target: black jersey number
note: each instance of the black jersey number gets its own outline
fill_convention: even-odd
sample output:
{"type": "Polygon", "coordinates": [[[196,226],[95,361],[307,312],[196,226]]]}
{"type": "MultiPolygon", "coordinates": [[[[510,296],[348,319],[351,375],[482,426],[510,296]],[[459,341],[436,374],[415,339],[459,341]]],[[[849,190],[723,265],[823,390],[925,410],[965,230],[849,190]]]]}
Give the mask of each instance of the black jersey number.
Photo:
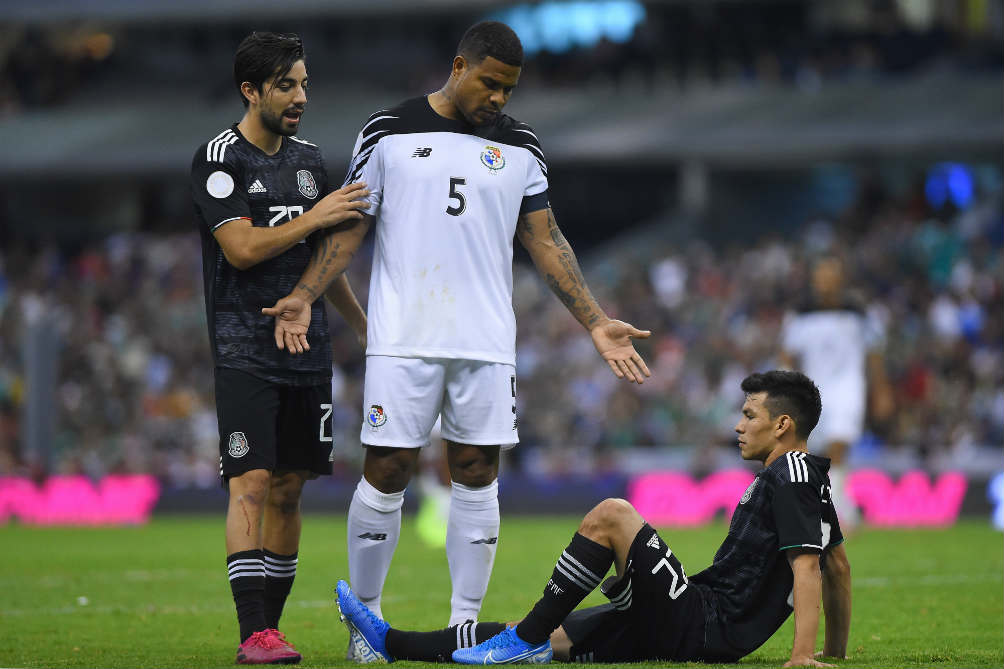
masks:
{"type": "Polygon", "coordinates": [[[466,185],[466,178],[451,177],[450,182],[449,199],[457,201],[457,204],[449,206],[445,212],[453,216],[459,216],[466,210],[466,199],[462,192],[456,190],[458,186],[466,185]]]}

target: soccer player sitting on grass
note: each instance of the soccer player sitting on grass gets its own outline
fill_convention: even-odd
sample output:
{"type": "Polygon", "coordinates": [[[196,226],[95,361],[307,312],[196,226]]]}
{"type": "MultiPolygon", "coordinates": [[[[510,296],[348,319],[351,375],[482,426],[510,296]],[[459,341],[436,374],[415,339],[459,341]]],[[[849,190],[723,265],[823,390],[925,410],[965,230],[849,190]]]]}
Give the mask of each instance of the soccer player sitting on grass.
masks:
{"type": "Polygon", "coordinates": [[[807,439],[821,412],[819,391],[810,379],[799,372],[773,371],[749,376],[740,384],[746,396],[736,431],[742,458],[765,464],[736,507],[727,536],[708,568],[690,578],[662,538],[627,501],[607,498],[588,513],[558,561],[539,601],[519,624],[468,623],[433,632],[398,631],[371,613],[341,580],[336,589],[340,611],[358,645],[356,656],[359,661],[448,660],[468,664],[543,663],[553,659],[577,662],[623,662],[649,660],[733,662],[759,648],[795,612],[794,642],[788,666],[832,666],[814,659],[821,600],[826,616],[823,657],[845,657],[851,616],[850,568],[829,494],[828,459],[807,453],[807,439]],[[611,603],[572,611],[597,585],[611,603]],[[599,584],[612,563],[617,573],[599,584]]]}

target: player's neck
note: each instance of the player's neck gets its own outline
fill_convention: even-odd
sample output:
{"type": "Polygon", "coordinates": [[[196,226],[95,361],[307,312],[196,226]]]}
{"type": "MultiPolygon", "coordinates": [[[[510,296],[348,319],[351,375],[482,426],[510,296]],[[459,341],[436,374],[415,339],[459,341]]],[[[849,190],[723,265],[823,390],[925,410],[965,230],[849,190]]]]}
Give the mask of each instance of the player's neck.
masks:
{"type": "Polygon", "coordinates": [[[793,444],[780,444],[773,450],[770,453],[764,461],[764,467],[768,467],[776,460],[780,457],[789,452],[808,452],[807,443],[805,442],[797,442],[793,444]]]}
{"type": "Polygon", "coordinates": [[[427,96],[428,103],[437,114],[446,118],[456,120],[460,120],[462,117],[454,101],[454,93],[448,84],[438,91],[432,93],[427,96]]]}
{"type": "Polygon", "coordinates": [[[249,108],[237,126],[240,133],[246,140],[268,155],[273,155],[278,152],[282,145],[282,136],[267,129],[260,121],[260,117],[249,108]]]}

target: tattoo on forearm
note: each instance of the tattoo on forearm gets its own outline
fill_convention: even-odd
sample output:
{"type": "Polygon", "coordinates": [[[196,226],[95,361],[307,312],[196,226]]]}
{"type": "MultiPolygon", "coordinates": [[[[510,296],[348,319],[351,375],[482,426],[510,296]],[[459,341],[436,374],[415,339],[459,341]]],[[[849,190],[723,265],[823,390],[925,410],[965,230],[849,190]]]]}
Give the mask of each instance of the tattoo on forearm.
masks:
{"type": "Polygon", "coordinates": [[[559,252],[557,259],[564,273],[565,285],[557,288],[552,284],[552,289],[558,296],[577,320],[585,326],[590,327],[599,321],[601,312],[595,299],[589,290],[573,251],[557,224],[552,211],[547,209],[548,226],[551,238],[559,252]]]}
{"type": "Polygon", "coordinates": [[[348,253],[348,259],[341,266],[339,270],[335,269],[337,259],[342,246],[339,242],[335,242],[330,235],[322,238],[309,263],[304,275],[303,280],[298,287],[308,293],[311,300],[315,300],[326,290],[329,285],[344,270],[354,253],[348,253]]]}

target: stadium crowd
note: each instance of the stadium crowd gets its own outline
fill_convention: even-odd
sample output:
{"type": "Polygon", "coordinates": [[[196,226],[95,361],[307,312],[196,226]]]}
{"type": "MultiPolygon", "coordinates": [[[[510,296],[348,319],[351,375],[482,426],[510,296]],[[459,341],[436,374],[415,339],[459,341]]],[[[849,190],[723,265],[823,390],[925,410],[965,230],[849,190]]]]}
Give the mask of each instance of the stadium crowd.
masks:
{"type": "MultiPolygon", "coordinates": [[[[1000,15],[992,6],[966,15],[943,8],[920,20],[903,13],[895,0],[862,0],[825,6],[801,2],[654,3],[644,6],[641,19],[621,44],[606,38],[561,41],[530,55],[520,87],[554,87],[642,81],[646,86],[755,84],[793,86],[811,90],[828,81],[883,78],[938,68],[967,72],[997,72],[1001,70],[1000,15]]],[[[205,79],[206,61],[227,62],[232,48],[250,27],[193,20],[189,22],[109,22],[80,20],[41,24],[0,26],[0,115],[89,101],[100,104],[128,89],[133,97],[147,91],[164,97],[164,88],[201,92],[206,101],[232,98],[229,82],[205,79]]],[[[316,83],[338,80],[341,86],[377,86],[396,91],[433,89],[440,84],[440,66],[452,56],[452,35],[473,16],[429,17],[421,30],[416,31],[413,16],[391,14],[377,21],[365,16],[320,16],[307,20],[293,18],[271,29],[296,31],[304,38],[316,83]]],[[[551,35],[556,23],[552,15],[538,15],[535,29],[531,19],[528,29],[551,35]]],[[[527,4],[524,13],[549,9],[527,4]]],[[[496,18],[515,20],[503,11],[496,18]]]]}
{"type": "MultiPolygon", "coordinates": [[[[909,449],[923,457],[935,451],[1001,443],[1004,438],[1004,265],[1001,191],[985,194],[967,209],[933,211],[920,188],[904,196],[863,198],[840,218],[807,222],[793,235],[719,243],[669,234],[669,222],[656,222],[639,232],[581,253],[583,267],[602,304],[618,306],[613,314],[654,332],[640,347],[654,374],[642,387],[618,383],[597,360],[589,338],[527,266],[517,264],[513,282],[518,328],[518,400],[522,446],[514,452],[516,466],[550,472],[612,466],[621,448],[717,447],[731,443],[738,383],[746,374],[774,366],[784,309],[805,300],[811,261],[821,253],[838,253],[845,259],[852,283],[886,331],[885,359],[897,403],[893,420],[871,424],[860,448],[909,449]]],[[[0,475],[81,472],[94,477],[113,471],[152,472],[174,487],[209,487],[217,484],[218,447],[197,233],[187,230],[174,234],[120,233],[78,249],[4,247],[0,252],[0,475]],[[48,461],[39,461],[23,446],[22,413],[26,390],[23,338],[37,334],[39,327],[57,332],[60,343],[51,417],[53,437],[48,461]]],[[[350,330],[333,314],[336,473],[358,463],[363,356],[350,330]]],[[[353,285],[365,305],[370,259],[361,253],[350,269],[353,285]]]]}

